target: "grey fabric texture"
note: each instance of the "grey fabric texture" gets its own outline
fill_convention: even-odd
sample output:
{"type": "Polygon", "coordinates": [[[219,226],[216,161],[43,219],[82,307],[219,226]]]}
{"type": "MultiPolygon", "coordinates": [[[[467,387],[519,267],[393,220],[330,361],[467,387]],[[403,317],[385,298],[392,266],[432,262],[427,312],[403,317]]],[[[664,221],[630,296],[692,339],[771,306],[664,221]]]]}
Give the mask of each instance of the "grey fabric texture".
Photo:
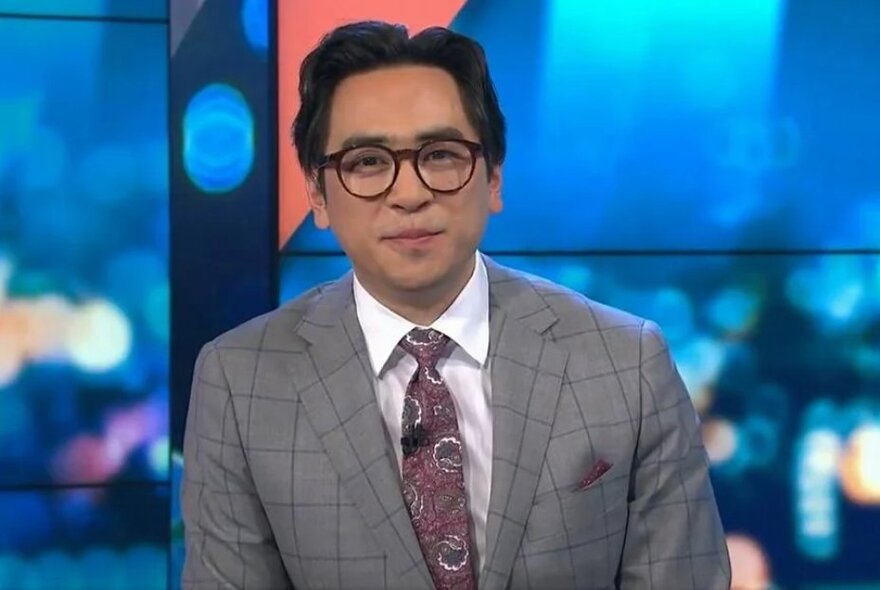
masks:
{"type": "MultiPolygon", "coordinates": [[[[490,286],[490,353],[494,429],[492,475],[485,564],[479,578],[479,588],[630,588],[714,590],[730,587],[730,566],[697,415],[657,326],[544,280],[506,268],[485,257],[490,286]],[[577,483],[602,459],[612,467],[584,490],[577,483]]],[[[403,500],[398,470],[376,399],[365,341],[357,320],[350,274],[315,288],[277,310],[241,325],[204,346],[197,360],[186,427],[182,500],[186,539],[184,589],[429,588],[433,587],[403,500]]]]}

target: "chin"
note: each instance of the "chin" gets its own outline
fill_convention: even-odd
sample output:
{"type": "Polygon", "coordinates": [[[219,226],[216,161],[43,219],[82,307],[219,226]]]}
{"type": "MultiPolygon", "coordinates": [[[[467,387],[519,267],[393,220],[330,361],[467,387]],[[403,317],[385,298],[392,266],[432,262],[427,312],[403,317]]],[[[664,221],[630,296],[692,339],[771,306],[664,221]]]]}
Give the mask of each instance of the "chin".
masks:
{"type": "Polygon", "coordinates": [[[388,268],[386,273],[384,273],[389,286],[402,291],[420,291],[432,288],[442,283],[449,273],[448,270],[437,268],[432,265],[427,268],[421,265],[401,265],[388,268]]]}
{"type": "Polygon", "coordinates": [[[421,275],[411,275],[409,276],[397,274],[389,277],[389,284],[398,291],[415,292],[427,290],[437,285],[440,281],[438,277],[421,275]]]}

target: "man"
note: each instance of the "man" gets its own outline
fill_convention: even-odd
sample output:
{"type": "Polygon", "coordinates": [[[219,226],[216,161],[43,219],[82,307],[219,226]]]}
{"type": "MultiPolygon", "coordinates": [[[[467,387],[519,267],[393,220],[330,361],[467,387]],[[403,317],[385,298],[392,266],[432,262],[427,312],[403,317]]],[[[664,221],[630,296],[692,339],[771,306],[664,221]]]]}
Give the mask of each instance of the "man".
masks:
{"type": "Polygon", "coordinates": [[[185,588],[595,588],[718,589],[729,587],[730,569],[695,412],[657,326],[539,279],[503,267],[476,251],[490,213],[500,212],[505,127],[481,48],[470,39],[438,27],[409,38],[403,28],[381,23],[358,23],[333,30],[303,62],[300,84],[301,105],[293,131],[300,162],[310,181],[310,204],[317,226],[332,229],[355,269],[337,281],[315,288],[276,311],[246,323],[205,346],[198,359],[186,431],[183,500],[187,545],[185,588]]]}

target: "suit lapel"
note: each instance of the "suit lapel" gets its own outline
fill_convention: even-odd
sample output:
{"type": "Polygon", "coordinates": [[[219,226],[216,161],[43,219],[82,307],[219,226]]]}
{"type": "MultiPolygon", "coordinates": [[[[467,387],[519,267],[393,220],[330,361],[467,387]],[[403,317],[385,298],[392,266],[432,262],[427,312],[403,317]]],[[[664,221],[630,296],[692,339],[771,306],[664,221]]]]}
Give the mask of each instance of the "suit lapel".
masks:
{"type": "MultiPolygon", "coordinates": [[[[353,301],[351,273],[322,292],[319,300],[303,318],[296,331],[312,345],[291,361],[293,381],[310,420],[344,486],[383,549],[401,587],[432,588],[430,577],[402,498],[395,458],[389,452],[387,437],[376,399],[368,356],[353,301]]],[[[569,352],[542,336],[557,318],[528,281],[484,257],[490,284],[490,351],[493,417],[493,459],[486,553],[479,587],[505,589],[523,535],[546,452],[569,352]]]]}
{"type": "Polygon", "coordinates": [[[490,349],[493,417],[493,460],[489,512],[487,522],[487,553],[480,581],[481,588],[505,588],[522,538],[542,467],[556,410],[568,352],[541,335],[556,321],[556,317],[528,281],[485,259],[490,281],[490,349]]]}
{"type": "Polygon", "coordinates": [[[346,492],[353,500],[387,556],[388,563],[401,585],[414,588],[431,588],[430,577],[402,497],[396,463],[389,451],[388,440],[374,390],[374,384],[364,339],[357,318],[351,290],[351,273],[322,292],[321,299],[303,319],[296,330],[312,345],[291,362],[293,381],[303,405],[346,492]]]}

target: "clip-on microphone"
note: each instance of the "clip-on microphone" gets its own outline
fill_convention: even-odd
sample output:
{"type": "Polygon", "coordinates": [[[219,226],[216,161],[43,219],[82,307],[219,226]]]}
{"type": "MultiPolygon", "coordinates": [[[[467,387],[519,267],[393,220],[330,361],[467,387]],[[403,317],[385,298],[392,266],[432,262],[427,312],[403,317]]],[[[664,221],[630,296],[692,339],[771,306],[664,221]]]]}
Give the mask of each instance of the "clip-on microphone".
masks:
{"type": "Polygon", "coordinates": [[[403,435],[400,440],[404,456],[408,457],[415,453],[419,447],[428,446],[429,440],[421,423],[409,425],[404,429],[403,435]]]}

